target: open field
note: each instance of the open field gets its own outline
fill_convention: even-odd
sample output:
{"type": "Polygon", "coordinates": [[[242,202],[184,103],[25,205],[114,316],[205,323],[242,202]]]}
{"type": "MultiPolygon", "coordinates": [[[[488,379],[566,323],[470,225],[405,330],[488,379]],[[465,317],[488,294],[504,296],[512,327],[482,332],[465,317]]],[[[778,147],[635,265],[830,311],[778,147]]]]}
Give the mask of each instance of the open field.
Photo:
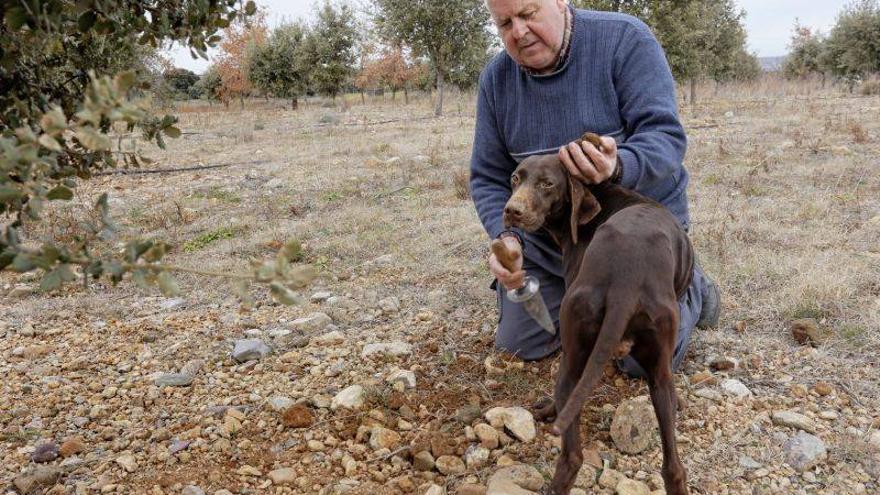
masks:
{"type": "MultiPolygon", "coordinates": [[[[160,236],[176,245],[169,260],[182,266],[217,271],[245,271],[249,258],[269,256],[289,237],[303,241],[306,261],[320,268],[322,276],[306,294],[331,293],[297,308],[271,304],[263,289],[253,289],[259,305],[242,313],[226,282],[198,277],[179,277],[185,296],[171,301],[126,282],[116,287],[74,284],[55,294],[39,294],[35,277],[0,274],[0,482],[4,488],[29,468],[36,447],[50,441],[70,447],[48,465],[64,466],[53,493],[180,493],[190,483],[209,493],[422,493],[432,482],[455,494],[463,484],[482,484],[506,462],[528,463],[550,479],[559,443],[542,424],[531,443],[513,439],[490,451],[488,461],[445,473],[414,469],[410,446],[436,442],[436,453],[464,457],[480,413],[496,406],[528,406],[551,393],[556,362],[484,364],[493,353],[492,334],[497,316],[485,262],[488,244],[465,188],[473,125],[473,97],[449,97],[444,118],[433,118],[430,100],[416,97],[407,106],[398,101],[349,99],[345,109],[313,103],[295,112],[283,108],[287,102],[250,102],[246,109],[196,106],[178,109],[184,136],[148,153],[160,168],[232,163],[219,169],[161,174],[101,176],[79,188],[73,202],[47,213],[47,223],[63,232],[101,191],[108,191],[121,234],[106,249],[135,235],[160,236]],[[230,357],[234,339],[261,338],[274,349],[267,357],[239,364],[230,357]],[[191,386],[155,387],[156,373],[175,372],[192,360],[204,361],[191,386]],[[357,411],[327,407],[338,392],[355,384],[365,387],[365,406],[357,411]],[[401,355],[362,356],[366,344],[398,341],[401,355]],[[393,387],[385,379],[398,368],[415,372],[415,388],[393,387]],[[289,483],[273,485],[268,472],[291,467],[289,483]],[[301,402],[298,419],[272,408],[301,402]],[[294,321],[320,311],[333,320],[294,321]],[[395,433],[370,434],[377,425],[395,433]]],[[[680,448],[694,494],[880,493],[880,97],[778,83],[704,90],[705,102],[682,112],[691,142],[685,163],[691,174],[692,237],[702,263],[723,289],[723,312],[719,329],[697,332],[677,387],[686,404],[679,417],[680,448]],[[828,449],[828,457],[802,474],[785,462],[784,443],[798,431],[770,418],[779,410],[801,413],[828,449]],[[814,318],[822,338],[815,348],[794,342],[791,321],[814,318]],[[738,400],[718,392],[725,378],[740,380],[754,395],[738,400]],[[718,356],[738,361],[734,369],[713,371],[718,356]]],[[[661,459],[658,445],[636,456],[617,451],[608,431],[614,409],[623,399],[648,393],[643,382],[608,376],[584,412],[586,447],[609,461],[608,467],[657,489],[661,459]]],[[[580,484],[589,493],[614,493],[595,482],[601,470],[585,469],[580,484]]]]}

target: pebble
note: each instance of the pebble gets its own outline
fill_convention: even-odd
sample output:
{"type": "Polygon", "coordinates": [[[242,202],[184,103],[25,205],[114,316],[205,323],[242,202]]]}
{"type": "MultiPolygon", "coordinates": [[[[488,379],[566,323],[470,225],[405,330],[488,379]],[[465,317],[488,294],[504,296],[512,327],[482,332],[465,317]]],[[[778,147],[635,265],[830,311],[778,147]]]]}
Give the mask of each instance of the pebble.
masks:
{"type": "Polygon", "coordinates": [[[463,473],[465,470],[465,464],[460,457],[452,455],[444,455],[436,459],[435,464],[436,469],[442,474],[447,475],[455,475],[463,473]]]}
{"type": "Polygon", "coordinates": [[[774,424],[803,430],[809,433],[815,433],[817,428],[812,419],[801,414],[791,411],[777,411],[772,414],[771,419],[774,424]]]}
{"type": "Polygon", "coordinates": [[[85,450],[85,446],[82,440],[78,437],[72,437],[66,440],[60,445],[59,452],[61,456],[66,458],[82,452],[85,450]]]}
{"type": "Polygon", "coordinates": [[[783,446],[785,454],[786,462],[798,471],[803,472],[811,469],[824,460],[827,456],[827,449],[823,441],[815,436],[800,430],[795,436],[788,439],[783,446]]]}
{"type": "Polygon", "coordinates": [[[196,485],[188,485],[182,490],[181,495],[205,495],[205,491],[200,487],[196,485]]]}
{"type": "Polygon", "coordinates": [[[711,400],[717,402],[722,402],[723,398],[722,394],[718,391],[711,388],[705,387],[696,390],[693,394],[694,396],[711,400]]]}
{"type": "Polygon", "coordinates": [[[31,456],[31,461],[38,463],[44,463],[54,461],[59,455],[59,446],[54,442],[49,441],[38,445],[35,449],[31,456]]]}
{"type": "Polygon", "coordinates": [[[341,344],[345,341],[345,336],[340,330],[334,330],[327,333],[317,336],[312,339],[312,344],[319,346],[329,346],[341,344]]]}
{"type": "Polygon", "coordinates": [[[625,477],[622,473],[616,470],[609,468],[605,468],[602,472],[598,480],[599,485],[605,488],[611,489],[615,489],[617,486],[625,477]]]}
{"type": "Polygon", "coordinates": [[[412,346],[408,343],[397,341],[386,343],[373,343],[365,345],[361,353],[361,357],[367,359],[381,357],[400,357],[409,356],[412,352],[412,346]]]}
{"type": "Polygon", "coordinates": [[[282,412],[295,404],[295,401],[289,397],[283,396],[271,396],[267,401],[271,409],[276,412],[282,412]]]}
{"type": "Polygon", "coordinates": [[[487,495],[493,495],[526,494],[540,490],[544,484],[544,478],[534,467],[523,464],[518,464],[505,467],[494,473],[488,480],[487,495]]]}
{"type": "Polygon", "coordinates": [[[363,387],[359,385],[352,385],[344,389],[334,396],[331,402],[330,407],[331,410],[336,410],[340,408],[354,409],[358,409],[364,405],[365,396],[365,392],[363,387]]]}
{"type": "Polygon", "coordinates": [[[626,478],[622,478],[615,488],[615,495],[650,495],[650,488],[643,482],[626,478]]]}
{"type": "Polygon", "coordinates": [[[610,433],[616,447],[621,451],[631,455],[641,453],[653,445],[658,437],[657,421],[649,396],[640,396],[621,403],[617,408],[612,421],[610,433]]]}
{"type": "Polygon", "coordinates": [[[420,452],[413,456],[413,468],[417,471],[425,471],[429,472],[433,470],[435,466],[435,461],[433,455],[429,451],[425,450],[420,452]]]}
{"type": "Polygon", "coordinates": [[[328,291],[319,291],[312,294],[309,300],[314,303],[320,303],[325,301],[334,295],[328,291]]]}
{"type": "Polygon", "coordinates": [[[409,370],[398,370],[393,372],[386,378],[386,382],[392,384],[399,383],[403,384],[404,389],[411,389],[416,387],[416,378],[415,373],[409,370]]]}
{"type": "Polygon", "coordinates": [[[375,426],[371,431],[369,446],[375,450],[386,448],[392,450],[398,446],[401,440],[400,434],[392,430],[383,427],[375,426]]]}
{"type": "Polygon", "coordinates": [[[282,485],[293,484],[297,476],[296,470],[292,468],[281,468],[269,472],[268,475],[274,485],[282,485]]]}
{"type": "Polygon", "coordinates": [[[814,385],[813,390],[820,396],[826,396],[831,395],[834,391],[833,387],[829,383],[825,382],[819,382],[814,385]]]}
{"type": "Polygon", "coordinates": [[[487,411],[483,416],[492,424],[501,423],[508,430],[519,440],[527,443],[533,440],[536,435],[536,429],[534,420],[532,414],[522,407],[514,406],[516,407],[496,407],[487,411]]]}
{"type": "Polygon", "coordinates": [[[722,380],[720,387],[721,386],[722,391],[727,395],[739,399],[749,398],[753,396],[752,392],[743,383],[736,379],[729,379],[722,380]]]}
{"type": "Polygon", "coordinates": [[[18,489],[19,493],[25,494],[35,492],[40,487],[49,487],[55,484],[63,474],[64,470],[57,466],[37,466],[36,468],[16,477],[13,481],[13,485],[18,489]]]}
{"type": "Polygon", "coordinates": [[[489,449],[476,445],[472,445],[466,450],[464,458],[466,466],[470,470],[475,470],[487,464],[490,454],[489,449]]]}
{"type": "Polygon", "coordinates": [[[261,359],[270,353],[271,349],[260,339],[239,339],[234,341],[234,348],[232,352],[232,358],[239,363],[243,363],[248,361],[261,359]]]}
{"type": "Polygon", "coordinates": [[[179,373],[163,373],[154,378],[154,384],[158,387],[163,387],[167,386],[174,387],[185,387],[191,385],[204,363],[202,360],[190,360],[181,369],[179,373]]]}
{"type": "Polygon", "coordinates": [[[480,441],[482,446],[491,450],[493,450],[497,448],[499,444],[499,438],[497,430],[488,424],[480,423],[473,427],[476,436],[480,441]]]}
{"type": "Polygon", "coordinates": [[[835,420],[839,418],[839,414],[836,411],[830,410],[819,411],[818,415],[821,419],[826,420],[835,420]]]}
{"type": "Polygon", "coordinates": [[[332,319],[327,314],[320,312],[316,312],[306,317],[296,319],[290,324],[294,329],[305,333],[319,332],[327,328],[332,323],[332,319]]]}
{"type": "Polygon", "coordinates": [[[126,471],[130,473],[135,471],[137,469],[138,465],[136,458],[131,454],[124,454],[119,456],[114,460],[119,465],[126,471]]]}

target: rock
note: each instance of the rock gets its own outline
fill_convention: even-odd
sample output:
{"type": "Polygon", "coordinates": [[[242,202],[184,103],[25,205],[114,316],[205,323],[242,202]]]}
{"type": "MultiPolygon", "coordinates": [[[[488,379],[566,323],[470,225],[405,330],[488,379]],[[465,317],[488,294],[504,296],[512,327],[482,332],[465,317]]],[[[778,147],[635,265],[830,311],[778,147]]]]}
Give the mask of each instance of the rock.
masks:
{"type": "Polygon", "coordinates": [[[61,456],[66,458],[75,455],[84,451],[85,450],[85,446],[81,438],[77,437],[72,437],[66,440],[60,445],[59,452],[61,456]]]}
{"type": "Polygon", "coordinates": [[[288,336],[293,332],[289,329],[285,328],[273,328],[268,331],[267,334],[270,338],[275,339],[280,339],[288,336]]]}
{"type": "Polygon", "coordinates": [[[383,313],[388,314],[396,313],[399,311],[400,305],[398,298],[394,297],[390,297],[382,299],[378,303],[379,307],[383,313]]]}
{"type": "Polygon", "coordinates": [[[624,477],[615,487],[615,495],[650,495],[650,489],[646,484],[640,481],[632,480],[624,477]]]}
{"type": "Polygon", "coordinates": [[[814,435],[801,431],[799,431],[795,436],[788,439],[783,446],[787,463],[800,472],[808,471],[827,458],[827,450],[823,441],[814,435]]]}
{"type": "Polygon", "coordinates": [[[470,424],[481,416],[482,412],[479,405],[471,404],[466,404],[458,409],[455,414],[455,419],[465,424],[470,424]]]}
{"type": "Polygon", "coordinates": [[[56,484],[64,473],[62,468],[55,466],[39,466],[34,469],[27,472],[17,477],[13,480],[13,484],[21,494],[27,494],[35,492],[41,487],[49,487],[56,484]]]}
{"type": "Polygon", "coordinates": [[[535,422],[531,413],[525,409],[517,406],[518,407],[495,407],[486,412],[484,416],[491,424],[499,421],[518,439],[523,442],[530,442],[535,438],[536,434],[535,422]]]}
{"type": "Polygon", "coordinates": [[[416,384],[416,378],[414,372],[407,370],[397,370],[389,375],[386,379],[386,382],[393,384],[396,383],[402,383],[405,389],[410,389],[415,388],[416,384]]]}
{"type": "Polygon", "coordinates": [[[739,463],[740,467],[748,470],[752,470],[759,469],[763,467],[763,465],[752,458],[748,456],[742,455],[739,459],[739,463]]]}
{"type": "Polygon", "coordinates": [[[499,438],[497,430],[488,424],[481,423],[474,426],[474,431],[482,446],[491,450],[493,450],[497,448],[499,444],[499,438]]]}
{"type": "Polygon", "coordinates": [[[456,491],[456,495],[487,495],[487,487],[483,485],[467,483],[463,483],[458,487],[456,491]]]}
{"type": "Polygon", "coordinates": [[[705,371],[701,371],[689,377],[689,383],[696,387],[711,385],[718,383],[716,379],[712,373],[705,371]]]}
{"type": "Polygon", "coordinates": [[[826,420],[836,420],[839,418],[839,414],[836,411],[830,410],[819,411],[818,415],[821,419],[826,420]]]}
{"type": "Polygon", "coordinates": [[[284,485],[293,484],[297,477],[296,469],[291,468],[281,468],[269,472],[268,475],[274,485],[284,485]]]}
{"type": "Polygon", "coordinates": [[[593,487],[595,485],[598,472],[598,470],[592,466],[585,463],[579,471],[575,480],[575,487],[584,489],[593,487]]]}
{"type": "Polygon", "coordinates": [[[168,450],[169,454],[173,455],[185,450],[193,443],[189,440],[174,440],[170,445],[168,450]]]}
{"type": "Polygon", "coordinates": [[[179,373],[163,373],[154,378],[154,384],[159,387],[171,386],[174,387],[183,387],[191,385],[194,379],[205,363],[199,359],[189,361],[182,367],[179,373]]]}
{"type": "Polygon", "coordinates": [[[430,452],[426,450],[419,452],[413,456],[413,468],[417,471],[432,471],[435,466],[435,462],[434,458],[430,452]]]}
{"type": "Polygon", "coordinates": [[[607,469],[603,469],[598,481],[599,485],[605,488],[612,489],[616,489],[617,485],[626,477],[620,472],[610,468],[605,468],[607,469]]]}
{"type": "Polygon", "coordinates": [[[342,344],[345,340],[345,336],[340,330],[334,330],[327,333],[318,336],[312,339],[312,343],[319,346],[328,346],[342,344]]]}
{"type": "Polygon", "coordinates": [[[727,395],[739,399],[749,398],[753,396],[752,392],[741,382],[735,379],[726,379],[721,382],[721,390],[727,395]]]}
{"type": "Polygon", "coordinates": [[[412,352],[412,346],[408,343],[397,341],[387,343],[374,343],[365,345],[361,353],[361,358],[397,357],[409,356],[412,352]]]}
{"type": "Polygon", "coordinates": [[[464,458],[466,466],[470,470],[475,470],[487,464],[490,453],[489,449],[481,446],[472,445],[466,450],[464,458]]]}
{"type": "Polygon", "coordinates": [[[725,356],[717,356],[710,360],[709,367],[714,371],[725,371],[734,370],[739,368],[739,360],[731,357],[725,356]]]}
{"type": "Polygon", "coordinates": [[[205,491],[200,487],[196,485],[188,485],[181,491],[181,495],[205,495],[205,491]]]}
{"type": "Polygon", "coordinates": [[[260,339],[240,339],[234,341],[234,348],[232,352],[232,358],[239,363],[243,363],[248,361],[261,359],[270,353],[271,349],[260,339]]]}
{"type": "Polygon", "coordinates": [[[318,332],[323,330],[329,326],[332,322],[332,320],[327,314],[320,312],[316,312],[306,317],[296,319],[290,324],[294,329],[305,333],[318,332]]]}
{"type": "Polygon", "coordinates": [[[603,468],[604,464],[602,457],[598,450],[594,449],[583,449],[582,452],[583,457],[583,461],[585,465],[590,466],[598,470],[603,468]]]}
{"type": "Polygon", "coordinates": [[[444,455],[436,459],[435,464],[436,469],[442,474],[447,475],[455,475],[463,473],[465,470],[465,464],[458,456],[450,455],[444,455]]]}
{"type": "Polygon", "coordinates": [[[375,450],[386,448],[390,450],[394,449],[399,445],[401,438],[400,434],[392,430],[383,427],[375,426],[371,431],[369,446],[375,450]]]}
{"type": "Polygon", "coordinates": [[[798,344],[815,346],[820,345],[825,339],[823,334],[819,328],[817,321],[811,318],[793,320],[790,327],[793,338],[798,344]]]}
{"type": "Polygon", "coordinates": [[[267,401],[268,404],[273,411],[278,412],[282,412],[295,404],[295,401],[289,397],[283,396],[271,396],[267,401]]]}
{"type": "Polygon", "coordinates": [[[125,454],[118,456],[114,461],[119,465],[126,471],[130,473],[135,471],[137,469],[138,465],[134,455],[130,454],[125,454]]]}
{"type": "Polygon", "coordinates": [[[172,310],[179,309],[186,305],[186,300],[181,298],[170,298],[163,301],[159,303],[160,309],[168,311],[172,310]]]}
{"type": "Polygon", "coordinates": [[[772,414],[771,419],[774,424],[803,430],[809,433],[815,433],[817,428],[812,419],[801,414],[791,411],[777,411],[772,414]]]}
{"type": "Polygon", "coordinates": [[[716,402],[720,402],[724,399],[721,393],[714,389],[706,387],[698,389],[693,393],[694,396],[711,400],[716,402]]]}
{"type": "Polygon", "coordinates": [[[310,302],[316,303],[320,303],[325,301],[331,297],[332,297],[332,293],[328,291],[320,291],[315,293],[309,298],[310,302]]]}
{"type": "Polygon", "coordinates": [[[331,410],[338,410],[340,407],[350,409],[358,409],[364,405],[364,400],[365,392],[362,386],[358,385],[352,385],[339,392],[332,400],[330,406],[331,410]]]}
{"type": "Polygon", "coordinates": [[[446,491],[445,488],[431,482],[424,491],[424,495],[446,495],[446,491]]]}
{"type": "Polygon", "coordinates": [[[309,408],[301,404],[297,404],[288,408],[283,411],[281,419],[284,426],[288,428],[306,428],[310,426],[314,423],[314,416],[309,408]]]}
{"type": "Polygon", "coordinates": [[[826,382],[819,382],[814,385],[813,390],[819,395],[824,397],[830,395],[834,392],[832,385],[826,382]]]}
{"type": "Polygon", "coordinates": [[[869,435],[867,440],[868,444],[875,448],[875,449],[880,450],[880,431],[874,430],[869,435]]]}
{"type": "Polygon", "coordinates": [[[31,461],[38,463],[44,463],[54,461],[59,455],[59,446],[54,442],[50,441],[38,445],[35,449],[31,456],[31,461]]]}
{"type": "Polygon", "coordinates": [[[236,473],[242,476],[253,476],[255,477],[262,476],[262,472],[258,469],[254,467],[247,464],[245,464],[237,468],[236,473]]]}
{"type": "Polygon", "coordinates": [[[234,495],[233,493],[225,489],[221,489],[214,492],[213,495],[234,495]]]}
{"type": "Polygon", "coordinates": [[[610,433],[616,447],[621,451],[628,454],[639,454],[651,446],[657,437],[657,421],[650,399],[646,396],[640,396],[621,403],[616,410],[611,424],[610,433]]]}
{"type": "Polygon", "coordinates": [[[544,484],[543,476],[534,467],[523,464],[517,464],[500,469],[489,478],[487,491],[487,495],[529,495],[541,489],[544,484]]]}

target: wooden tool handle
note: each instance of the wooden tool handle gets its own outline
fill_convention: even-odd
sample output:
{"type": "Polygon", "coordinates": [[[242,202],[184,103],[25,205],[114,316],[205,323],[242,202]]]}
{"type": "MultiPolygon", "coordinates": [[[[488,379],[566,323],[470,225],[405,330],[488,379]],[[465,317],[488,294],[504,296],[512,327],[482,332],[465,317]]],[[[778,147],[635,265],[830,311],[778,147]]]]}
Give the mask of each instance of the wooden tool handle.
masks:
{"type": "Polygon", "coordinates": [[[490,248],[492,252],[496,257],[503,267],[509,271],[513,271],[515,262],[517,261],[520,255],[507,247],[501,239],[496,239],[491,242],[490,248]]]}

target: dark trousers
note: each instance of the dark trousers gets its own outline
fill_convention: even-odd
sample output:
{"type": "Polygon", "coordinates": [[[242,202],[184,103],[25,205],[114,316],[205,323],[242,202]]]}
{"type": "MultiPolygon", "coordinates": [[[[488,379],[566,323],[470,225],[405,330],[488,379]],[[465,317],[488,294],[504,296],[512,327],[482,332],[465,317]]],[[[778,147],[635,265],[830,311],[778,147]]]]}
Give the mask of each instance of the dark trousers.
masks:
{"type": "MultiPolygon", "coordinates": [[[[559,334],[551,335],[538,325],[520,304],[513,303],[505,295],[506,290],[496,281],[491,285],[497,292],[499,312],[499,323],[495,339],[496,348],[515,355],[526,360],[535,360],[543,358],[557,351],[560,346],[559,334]]],[[[706,283],[702,270],[695,264],[693,279],[688,289],[679,301],[680,315],[677,344],[673,358],[673,370],[677,371],[684,358],[694,327],[699,319],[702,305],[702,297],[706,283]]],[[[524,263],[524,269],[527,274],[538,278],[543,298],[558,330],[559,322],[559,312],[565,288],[563,279],[526,259],[524,263]]],[[[633,378],[645,376],[644,370],[630,355],[618,363],[619,367],[633,378]]]]}

